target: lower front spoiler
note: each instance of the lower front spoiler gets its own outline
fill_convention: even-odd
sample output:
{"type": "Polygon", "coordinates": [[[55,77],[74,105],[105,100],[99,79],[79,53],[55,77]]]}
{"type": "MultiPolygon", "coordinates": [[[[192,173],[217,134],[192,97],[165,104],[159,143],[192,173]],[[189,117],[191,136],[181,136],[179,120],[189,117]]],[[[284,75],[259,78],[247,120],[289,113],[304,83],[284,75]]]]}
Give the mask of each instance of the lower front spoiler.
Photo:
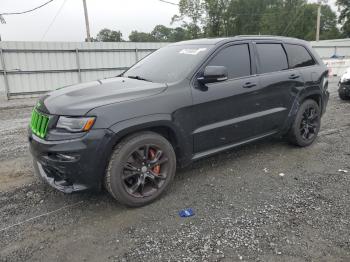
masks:
{"type": "Polygon", "coordinates": [[[38,161],[34,160],[34,167],[35,171],[40,178],[54,188],[62,192],[67,194],[75,192],[82,191],[89,189],[89,187],[85,185],[82,184],[72,183],[64,179],[56,179],[58,178],[48,176],[42,166],[38,161]]]}
{"type": "Polygon", "coordinates": [[[350,96],[350,83],[339,83],[339,87],[338,92],[343,94],[347,96],[350,96]]]}

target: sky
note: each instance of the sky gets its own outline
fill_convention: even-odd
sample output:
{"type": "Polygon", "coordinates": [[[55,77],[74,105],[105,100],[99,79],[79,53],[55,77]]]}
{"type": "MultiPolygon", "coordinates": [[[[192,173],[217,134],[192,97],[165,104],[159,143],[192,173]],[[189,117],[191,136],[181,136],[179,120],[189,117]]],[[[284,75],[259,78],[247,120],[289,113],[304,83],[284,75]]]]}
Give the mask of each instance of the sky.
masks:
{"type": "MultiPolygon", "coordinates": [[[[83,5],[83,0],[56,0],[43,7],[31,13],[19,15],[4,16],[7,24],[0,24],[0,33],[2,41],[84,41],[86,34],[83,5]],[[45,33],[64,2],[64,5],[53,24],[45,35],[45,33]]],[[[176,5],[167,4],[157,0],[86,0],[87,2],[90,25],[91,36],[95,36],[102,28],[107,28],[121,31],[124,39],[127,39],[132,30],[149,32],[158,24],[169,26],[173,15],[177,13],[178,9],[176,5]]],[[[48,0],[0,0],[0,13],[7,12],[24,11],[40,5],[48,0]]],[[[176,4],[180,0],[172,0],[176,4]]]]}
{"type": "MultiPolygon", "coordinates": [[[[43,7],[28,14],[5,16],[6,24],[0,24],[0,36],[3,41],[84,41],[86,34],[83,5],[83,0],[56,0],[43,7]]],[[[87,2],[90,25],[91,36],[96,36],[100,29],[107,28],[121,31],[125,40],[128,40],[128,36],[133,30],[149,32],[158,24],[170,26],[170,22],[173,15],[178,13],[178,6],[164,3],[158,0],[86,0],[87,2]]],[[[48,0],[0,0],[0,13],[24,11],[40,5],[48,0]]],[[[336,8],[334,4],[335,0],[329,0],[330,5],[336,10],[336,8]]],[[[180,0],[168,0],[177,4],[180,0]]],[[[310,2],[315,2],[318,0],[310,0],[310,2]]]]}

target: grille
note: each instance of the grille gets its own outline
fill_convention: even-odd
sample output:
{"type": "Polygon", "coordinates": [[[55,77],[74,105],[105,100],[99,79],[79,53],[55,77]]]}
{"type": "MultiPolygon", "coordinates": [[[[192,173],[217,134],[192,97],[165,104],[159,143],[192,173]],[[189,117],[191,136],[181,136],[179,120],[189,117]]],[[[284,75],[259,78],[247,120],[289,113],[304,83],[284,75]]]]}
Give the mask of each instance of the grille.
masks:
{"type": "Polygon", "coordinates": [[[49,121],[49,117],[40,113],[35,109],[32,112],[31,122],[30,125],[32,132],[41,138],[45,138],[47,131],[49,121]]]}

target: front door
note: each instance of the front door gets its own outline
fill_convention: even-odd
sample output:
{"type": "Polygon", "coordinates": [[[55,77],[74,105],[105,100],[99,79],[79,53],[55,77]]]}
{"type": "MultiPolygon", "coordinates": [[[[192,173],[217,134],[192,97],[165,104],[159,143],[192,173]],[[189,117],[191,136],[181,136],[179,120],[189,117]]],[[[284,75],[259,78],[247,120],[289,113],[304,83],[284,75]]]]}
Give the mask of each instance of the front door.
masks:
{"type": "Polygon", "coordinates": [[[193,111],[195,120],[193,133],[194,141],[194,153],[204,152],[222,147],[252,138],[261,134],[261,117],[267,112],[261,112],[261,108],[259,100],[261,96],[259,80],[255,73],[255,64],[252,64],[253,59],[252,46],[248,43],[239,43],[222,47],[203,67],[208,66],[225,66],[228,70],[228,80],[204,85],[196,82],[193,88],[193,111]]]}

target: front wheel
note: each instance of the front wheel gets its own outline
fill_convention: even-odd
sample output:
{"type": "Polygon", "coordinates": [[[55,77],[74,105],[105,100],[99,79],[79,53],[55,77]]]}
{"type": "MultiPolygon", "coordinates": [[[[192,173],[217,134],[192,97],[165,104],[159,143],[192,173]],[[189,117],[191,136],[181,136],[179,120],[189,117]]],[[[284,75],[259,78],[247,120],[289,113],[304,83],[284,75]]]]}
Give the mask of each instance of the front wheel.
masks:
{"type": "Polygon", "coordinates": [[[341,90],[340,90],[338,94],[339,94],[339,98],[342,100],[350,100],[350,97],[345,93],[347,92],[345,92],[341,90]]]}
{"type": "Polygon", "coordinates": [[[320,109],[318,105],[315,101],[310,99],[303,102],[300,107],[298,111],[293,124],[289,132],[289,140],[292,144],[303,147],[311,145],[317,137],[320,128],[321,120],[321,114],[320,109]]]}
{"type": "Polygon", "coordinates": [[[105,185],[110,194],[118,201],[125,205],[133,207],[142,206],[150,203],[160,196],[173,179],[176,171],[176,157],[172,145],[164,137],[152,132],[141,132],[128,137],[121,141],[116,147],[111,157],[105,177],[105,185]]]}

